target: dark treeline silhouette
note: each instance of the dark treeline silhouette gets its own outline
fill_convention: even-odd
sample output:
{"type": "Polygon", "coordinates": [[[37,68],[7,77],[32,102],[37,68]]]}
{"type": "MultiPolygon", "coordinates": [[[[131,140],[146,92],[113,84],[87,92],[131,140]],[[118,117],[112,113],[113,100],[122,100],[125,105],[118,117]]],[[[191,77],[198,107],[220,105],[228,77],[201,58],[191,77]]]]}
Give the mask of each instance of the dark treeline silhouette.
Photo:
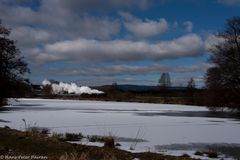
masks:
{"type": "Polygon", "coordinates": [[[213,53],[210,60],[215,66],[209,69],[208,70],[206,76],[206,85],[208,89],[208,94],[207,92],[208,98],[207,105],[212,109],[216,109],[227,108],[240,111],[240,17],[234,17],[227,20],[225,27],[223,31],[215,35],[223,41],[212,47],[211,52],[213,53]]]}
{"type": "Polygon", "coordinates": [[[14,97],[19,96],[23,93],[26,92],[29,88],[29,81],[26,80],[21,77],[26,73],[29,73],[29,69],[27,68],[27,64],[23,59],[23,58],[20,54],[20,52],[15,45],[15,41],[11,40],[9,37],[10,33],[10,29],[6,28],[2,24],[0,20],[0,106],[4,105],[6,102],[6,98],[9,97],[14,97]]]}

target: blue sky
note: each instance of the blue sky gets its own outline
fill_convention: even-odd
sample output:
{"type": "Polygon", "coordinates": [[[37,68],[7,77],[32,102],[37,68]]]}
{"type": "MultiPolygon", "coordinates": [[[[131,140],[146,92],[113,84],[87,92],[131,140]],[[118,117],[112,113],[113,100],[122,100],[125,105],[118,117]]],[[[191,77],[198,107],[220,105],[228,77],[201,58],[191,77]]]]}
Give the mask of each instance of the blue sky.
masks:
{"type": "Polygon", "coordinates": [[[54,79],[59,81],[72,82],[78,82],[79,85],[97,85],[110,84],[114,82],[121,84],[133,84],[156,85],[161,73],[169,71],[173,85],[186,85],[188,80],[193,77],[199,87],[204,86],[204,76],[207,69],[213,65],[207,61],[210,55],[209,50],[210,46],[219,42],[218,38],[213,34],[223,30],[226,19],[240,15],[240,0],[137,0],[130,0],[126,1],[118,0],[50,0],[0,0],[0,18],[5,26],[12,28],[11,38],[17,41],[17,45],[28,62],[32,73],[26,76],[34,83],[40,83],[45,79],[54,79]]]}

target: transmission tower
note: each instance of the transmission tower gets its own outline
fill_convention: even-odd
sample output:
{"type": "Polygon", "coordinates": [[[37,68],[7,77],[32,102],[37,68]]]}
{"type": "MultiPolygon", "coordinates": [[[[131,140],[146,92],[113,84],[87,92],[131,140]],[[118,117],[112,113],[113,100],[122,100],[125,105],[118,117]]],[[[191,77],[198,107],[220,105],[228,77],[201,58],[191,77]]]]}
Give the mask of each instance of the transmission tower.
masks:
{"type": "Polygon", "coordinates": [[[162,73],[161,78],[159,80],[159,86],[164,87],[171,87],[171,82],[170,78],[169,73],[162,73]]]}

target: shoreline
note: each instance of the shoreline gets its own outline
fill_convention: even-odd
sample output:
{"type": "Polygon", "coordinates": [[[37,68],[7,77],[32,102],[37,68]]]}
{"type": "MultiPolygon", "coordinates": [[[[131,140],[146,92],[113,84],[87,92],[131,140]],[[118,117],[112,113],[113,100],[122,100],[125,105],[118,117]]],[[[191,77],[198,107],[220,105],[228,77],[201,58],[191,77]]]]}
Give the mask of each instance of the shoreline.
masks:
{"type": "MultiPolygon", "coordinates": [[[[112,102],[129,103],[139,103],[150,104],[154,104],[171,105],[184,105],[191,106],[202,107],[206,107],[208,106],[198,105],[190,104],[174,103],[169,103],[153,102],[144,101],[124,100],[116,100],[106,99],[90,98],[78,98],[80,97],[76,98],[62,97],[19,97],[15,98],[7,98],[10,99],[23,99],[40,100],[54,100],[71,101],[88,101],[95,102],[93,101],[100,102],[112,102]]],[[[7,106],[8,106],[8,105],[4,105],[7,106]]],[[[12,104],[8,104],[10,105],[12,104]]]]}
{"type": "Polygon", "coordinates": [[[64,156],[70,158],[73,154],[75,158],[81,158],[84,154],[86,160],[99,159],[99,160],[103,159],[120,160],[143,160],[147,159],[156,160],[160,159],[173,160],[190,160],[193,159],[185,155],[181,156],[172,156],[149,152],[133,153],[115,148],[105,147],[90,146],[77,144],[73,144],[66,142],[62,142],[57,139],[41,134],[34,134],[16,130],[15,129],[11,129],[7,127],[3,128],[0,127],[0,156],[18,156],[22,155],[29,156],[33,155],[37,157],[44,156],[41,158],[46,157],[43,159],[54,160],[59,159],[64,156]]]}

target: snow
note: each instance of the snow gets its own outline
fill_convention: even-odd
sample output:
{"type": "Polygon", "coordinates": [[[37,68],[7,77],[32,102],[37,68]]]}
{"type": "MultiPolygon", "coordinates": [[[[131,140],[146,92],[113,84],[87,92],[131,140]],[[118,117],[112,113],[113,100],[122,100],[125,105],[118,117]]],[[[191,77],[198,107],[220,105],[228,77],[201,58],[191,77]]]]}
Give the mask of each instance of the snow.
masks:
{"type": "Polygon", "coordinates": [[[71,143],[82,144],[83,145],[94,146],[103,147],[104,145],[104,143],[98,142],[93,142],[87,141],[89,140],[85,138],[80,141],[68,141],[71,143]]]}
{"type": "MultiPolygon", "coordinates": [[[[209,113],[207,108],[194,106],[180,105],[153,104],[141,103],[113,102],[91,101],[44,99],[18,99],[18,101],[11,100],[12,105],[6,107],[9,111],[0,112],[0,119],[5,120],[0,122],[0,126],[8,125],[9,127],[24,130],[24,124],[22,119],[25,119],[28,125],[32,126],[47,127],[53,132],[66,133],[64,132],[82,133],[85,135],[97,135],[123,137],[134,139],[143,139],[143,142],[125,141],[118,141],[121,145],[120,148],[134,152],[145,151],[149,151],[160,152],[154,146],[161,145],[198,143],[229,143],[240,144],[240,122],[237,120],[232,118],[208,117],[206,113],[209,113]],[[189,113],[193,114],[198,116],[189,116],[189,113]],[[9,124],[3,121],[10,121],[9,124]],[[135,150],[130,150],[131,147],[135,150]]],[[[94,143],[87,143],[90,145],[94,145],[94,143]]]]}
{"type": "Polygon", "coordinates": [[[200,156],[196,155],[195,156],[195,151],[193,150],[170,150],[163,152],[158,152],[160,153],[169,155],[178,156],[183,156],[181,155],[185,154],[189,155],[192,158],[197,159],[212,160],[217,160],[221,159],[228,160],[233,160],[233,158],[227,157],[224,155],[219,155],[218,158],[213,158],[207,157],[207,155],[200,156]]]}

